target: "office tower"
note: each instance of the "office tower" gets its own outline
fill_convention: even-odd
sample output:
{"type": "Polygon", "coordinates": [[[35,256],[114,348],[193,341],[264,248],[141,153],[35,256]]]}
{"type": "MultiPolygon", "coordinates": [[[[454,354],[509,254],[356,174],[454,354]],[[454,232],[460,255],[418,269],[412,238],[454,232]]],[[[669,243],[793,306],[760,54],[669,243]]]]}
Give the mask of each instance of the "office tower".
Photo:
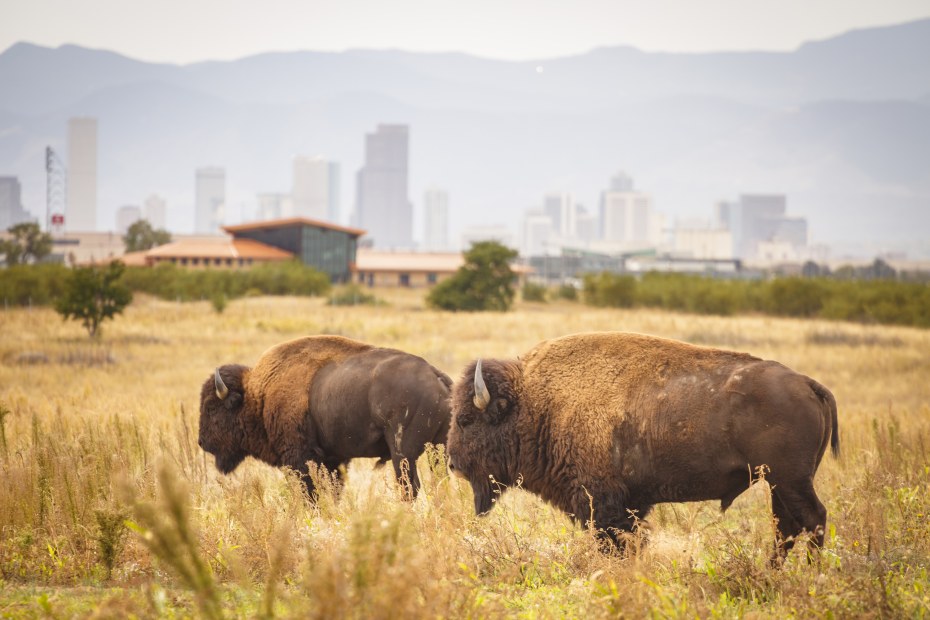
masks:
{"type": "Polygon", "coordinates": [[[578,205],[576,212],[576,239],[580,242],[583,247],[601,238],[600,229],[600,223],[597,215],[587,212],[584,207],[578,205]]]}
{"type": "Polygon", "coordinates": [[[425,192],[424,199],[424,249],[431,251],[443,251],[449,249],[449,222],[448,195],[445,191],[435,188],[430,188],[425,192]]]}
{"type": "Polygon", "coordinates": [[[557,234],[551,216],[547,213],[539,211],[528,211],[524,217],[521,254],[526,257],[548,255],[556,249],[552,241],[557,234]]]}
{"type": "Polygon", "coordinates": [[[564,192],[550,192],[544,196],[543,208],[543,212],[551,218],[556,232],[565,238],[574,238],[577,231],[577,212],[572,195],[564,192]]]}
{"type": "Polygon", "coordinates": [[[733,255],[738,258],[751,259],[758,255],[760,243],[775,243],[786,244],[796,249],[805,248],[808,243],[808,231],[806,219],[786,216],[786,196],[782,194],[742,194],[738,201],[730,203],[722,202],[717,205],[718,221],[731,231],[733,242],[733,255]]]}
{"type": "Polygon", "coordinates": [[[294,159],[292,187],[293,215],[321,221],[331,221],[334,214],[338,217],[338,165],[330,162],[320,157],[309,157],[299,156],[294,159]]]}
{"type": "Polygon", "coordinates": [[[359,227],[366,230],[377,248],[412,248],[412,206],[408,197],[408,127],[404,125],[379,125],[375,133],[367,133],[365,144],[365,164],[357,174],[357,205],[356,220],[359,227]]]}
{"type": "Polygon", "coordinates": [[[97,227],[97,119],[88,117],[69,118],[68,127],[68,176],[66,213],[64,226],[68,232],[95,232],[97,227]]]}
{"type": "Polygon", "coordinates": [[[166,229],[166,204],[164,198],[156,194],[151,194],[144,203],[143,216],[150,224],[153,229],[157,230],[162,229],[166,229]]]}
{"type": "Polygon", "coordinates": [[[226,198],[225,193],[225,169],[220,167],[205,167],[196,170],[195,234],[211,234],[218,233],[223,222],[226,198]]]}
{"type": "Polygon", "coordinates": [[[603,228],[603,239],[607,241],[637,245],[643,245],[654,241],[651,197],[644,193],[629,191],[606,191],[602,198],[602,212],[601,221],[603,228]]]}
{"type": "Polygon", "coordinates": [[[23,209],[21,201],[21,186],[17,176],[4,176],[0,178],[0,231],[5,231],[12,226],[25,222],[32,221],[33,218],[23,209]]]}
{"type": "Polygon", "coordinates": [[[136,222],[142,219],[142,212],[141,208],[135,205],[126,205],[119,208],[116,215],[116,232],[121,235],[125,235],[128,231],[129,227],[136,222]]]}

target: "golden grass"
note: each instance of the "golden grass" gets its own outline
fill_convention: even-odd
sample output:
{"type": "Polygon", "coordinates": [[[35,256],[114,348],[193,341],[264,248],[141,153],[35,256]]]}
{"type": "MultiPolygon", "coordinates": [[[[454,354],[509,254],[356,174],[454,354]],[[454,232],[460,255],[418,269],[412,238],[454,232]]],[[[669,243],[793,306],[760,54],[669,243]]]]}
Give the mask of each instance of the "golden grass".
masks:
{"type": "Polygon", "coordinates": [[[387,307],[327,307],[323,300],[261,297],[234,301],[219,315],[206,302],[181,304],[140,297],[92,343],[78,324],[63,322],[47,308],[0,312],[0,616],[63,616],[347,617],[368,618],[430,617],[787,616],[930,616],[930,331],[760,317],[716,318],[655,311],[593,309],[576,303],[522,304],[510,313],[450,314],[426,309],[419,291],[378,291],[387,307]],[[390,467],[374,469],[371,459],[353,462],[341,494],[320,478],[321,500],[309,505],[296,477],[249,460],[228,478],[220,475],[196,445],[199,388],[217,364],[252,363],[271,345],[305,334],[335,333],[419,354],[455,378],[473,357],[513,357],[545,338],[589,330],[628,330],[743,350],[780,361],[830,386],[838,400],[843,454],[839,460],[826,456],[815,484],[829,512],[826,550],[810,567],[796,551],[782,571],[766,567],[773,533],[765,485],[756,485],[722,515],[713,503],[665,504],[652,514],[650,542],[633,558],[600,555],[590,535],[530,494],[511,490],[487,518],[474,518],[469,486],[448,475],[437,454],[425,455],[420,464],[425,491],[415,503],[401,502],[390,467]]]}

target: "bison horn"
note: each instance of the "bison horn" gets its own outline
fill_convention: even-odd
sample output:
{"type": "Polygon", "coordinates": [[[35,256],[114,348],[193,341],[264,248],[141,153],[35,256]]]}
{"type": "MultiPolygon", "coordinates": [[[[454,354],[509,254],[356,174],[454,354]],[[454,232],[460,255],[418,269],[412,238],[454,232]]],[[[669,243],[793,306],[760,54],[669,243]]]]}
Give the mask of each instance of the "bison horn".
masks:
{"type": "Polygon", "coordinates": [[[475,367],[474,388],[475,388],[474,403],[479,410],[484,411],[490,402],[490,395],[483,378],[481,366],[482,364],[481,359],[478,359],[475,367]]]}
{"type": "Polygon", "coordinates": [[[223,381],[219,372],[219,368],[216,368],[215,373],[215,385],[216,395],[220,400],[224,400],[228,394],[229,390],[223,381]]]}

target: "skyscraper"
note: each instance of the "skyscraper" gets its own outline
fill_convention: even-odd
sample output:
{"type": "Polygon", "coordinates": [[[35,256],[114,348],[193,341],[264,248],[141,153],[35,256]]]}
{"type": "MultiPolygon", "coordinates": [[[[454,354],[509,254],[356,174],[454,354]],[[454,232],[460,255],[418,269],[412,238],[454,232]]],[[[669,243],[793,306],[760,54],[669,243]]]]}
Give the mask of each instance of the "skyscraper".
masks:
{"type": "Polygon", "coordinates": [[[76,232],[95,232],[97,227],[97,119],[89,117],[76,117],[68,120],[68,174],[66,214],[64,226],[67,231],[76,232]]]}
{"type": "Polygon", "coordinates": [[[573,198],[570,193],[562,192],[550,192],[544,196],[543,210],[551,219],[556,232],[564,238],[570,239],[575,237],[577,230],[577,213],[573,198]]]}
{"type": "Polygon", "coordinates": [[[116,232],[121,235],[125,235],[128,231],[129,227],[138,221],[142,219],[142,211],[140,207],[135,205],[126,205],[118,208],[116,215],[116,232]]]}
{"type": "Polygon", "coordinates": [[[21,202],[21,186],[17,177],[11,176],[0,177],[0,231],[5,231],[10,227],[20,223],[27,222],[33,219],[23,208],[21,202]]]}
{"type": "Polygon", "coordinates": [[[379,125],[375,133],[366,134],[365,163],[357,175],[357,207],[356,220],[359,226],[367,231],[375,246],[383,248],[412,248],[412,206],[408,197],[408,127],[404,125],[379,125]]]}
{"type": "Polygon", "coordinates": [[[292,185],[293,215],[323,221],[332,221],[333,212],[338,210],[338,165],[319,157],[298,156],[294,159],[292,185]]]}
{"type": "Polygon", "coordinates": [[[195,231],[200,234],[209,234],[218,233],[224,219],[226,198],[225,193],[225,169],[218,167],[197,168],[196,175],[195,231]]]}
{"type": "Polygon", "coordinates": [[[149,222],[153,229],[166,229],[166,204],[164,198],[156,194],[152,194],[145,200],[143,214],[145,219],[149,222]]]}
{"type": "Polygon", "coordinates": [[[742,194],[737,202],[729,203],[725,202],[717,205],[718,220],[731,231],[733,242],[733,256],[747,260],[757,256],[759,249],[759,244],[772,242],[788,244],[796,249],[806,247],[808,240],[807,221],[803,218],[794,218],[786,216],[786,196],[782,194],[742,194]]]}
{"type": "Polygon", "coordinates": [[[443,251],[449,249],[448,193],[438,188],[430,188],[425,192],[424,199],[424,246],[426,250],[435,251],[443,251]]]}
{"type": "Polygon", "coordinates": [[[651,196],[642,192],[634,191],[632,178],[622,172],[613,176],[610,181],[610,189],[602,193],[600,220],[604,241],[613,242],[629,247],[637,247],[658,242],[652,206],[651,196]]]}

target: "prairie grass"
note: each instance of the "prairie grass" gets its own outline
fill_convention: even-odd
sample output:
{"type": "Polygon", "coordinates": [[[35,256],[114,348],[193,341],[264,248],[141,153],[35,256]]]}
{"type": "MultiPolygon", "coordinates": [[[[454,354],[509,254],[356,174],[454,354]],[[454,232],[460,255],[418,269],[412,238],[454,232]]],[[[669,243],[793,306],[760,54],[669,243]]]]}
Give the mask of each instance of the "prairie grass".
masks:
{"type": "Polygon", "coordinates": [[[218,315],[207,301],[180,304],[139,296],[123,315],[107,325],[100,342],[88,342],[80,325],[62,322],[50,309],[19,309],[0,312],[0,617],[144,617],[454,618],[739,617],[930,617],[930,331],[753,316],[722,318],[646,310],[597,309],[562,300],[517,306],[511,313],[442,313],[427,309],[419,292],[382,290],[380,306],[333,307],[323,299],[256,297],[234,300],[218,315]],[[532,495],[514,488],[487,517],[475,518],[469,487],[446,472],[441,450],[429,451],[419,463],[424,492],[414,503],[402,502],[390,467],[375,468],[373,459],[352,462],[341,486],[317,471],[318,501],[310,503],[297,476],[248,460],[231,476],[222,476],[197,445],[198,394],[202,383],[219,363],[253,363],[265,349],[288,338],[331,332],[419,354],[455,378],[473,357],[515,357],[542,339],[588,330],[629,330],[742,350],[780,361],[829,385],[838,400],[843,456],[824,459],[815,484],[829,512],[826,549],[809,565],[803,551],[795,551],[781,571],[767,568],[773,534],[766,483],[756,484],[724,514],[711,502],[662,505],[650,516],[648,540],[632,558],[600,554],[593,537],[532,495]]]}

